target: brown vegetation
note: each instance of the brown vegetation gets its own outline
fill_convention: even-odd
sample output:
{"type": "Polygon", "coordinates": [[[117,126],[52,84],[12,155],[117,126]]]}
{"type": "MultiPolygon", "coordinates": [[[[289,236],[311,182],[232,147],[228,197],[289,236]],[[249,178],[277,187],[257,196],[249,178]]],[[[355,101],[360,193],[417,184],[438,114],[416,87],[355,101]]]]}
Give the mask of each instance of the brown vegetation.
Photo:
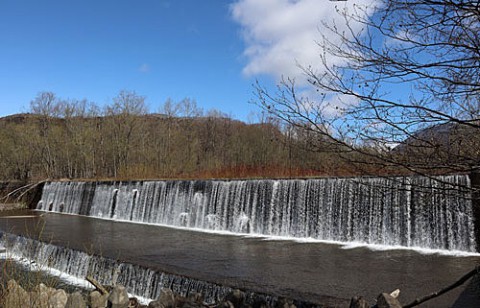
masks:
{"type": "Polygon", "coordinates": [[[310,145],[328,142],[314,139],[300,130],[284,126],[270,119],[264,119],[254,124],[248,124],[231,118],[217,111],[211,111],[205,114],[197,107],[194,101],[187,99],[177,103],[167,101],[160,113],[147,113],[142,97],[132,92],[121,91],[111,104],[102,110],[94,104],[83,101],[67,101],[59,99],[52,93],[40,93],[31,104],[31,113],[14,115],[0,119],[0,180],[29,180],[73,178],[86,179],[212,178],[289,177],[355,174],[355,169],[336,158],[335,151],[312,151],[310,145]]]}

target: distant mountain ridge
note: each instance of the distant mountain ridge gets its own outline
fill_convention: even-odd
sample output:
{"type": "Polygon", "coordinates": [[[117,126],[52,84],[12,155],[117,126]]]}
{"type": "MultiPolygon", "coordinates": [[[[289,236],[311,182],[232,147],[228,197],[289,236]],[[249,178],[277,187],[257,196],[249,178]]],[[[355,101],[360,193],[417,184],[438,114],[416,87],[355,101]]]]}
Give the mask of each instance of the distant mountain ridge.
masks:
{"type": "Polygon", "coordinates": [[[478,121],[460,123],[452,122],[439,124],[428,127],[417,132],[391,150],[393,154],[408,157],[413,160],[425,160],[425,163],[445,165],[462,165],[474,167],[478,162],[480,158],[480,126],[478,121]]]}

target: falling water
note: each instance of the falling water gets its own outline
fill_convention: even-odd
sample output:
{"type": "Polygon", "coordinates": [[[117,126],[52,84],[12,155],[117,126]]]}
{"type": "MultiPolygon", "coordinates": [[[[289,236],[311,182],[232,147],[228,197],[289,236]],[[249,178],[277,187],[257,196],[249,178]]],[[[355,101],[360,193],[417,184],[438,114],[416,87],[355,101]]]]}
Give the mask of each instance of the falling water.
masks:
{"type": "Polygon", "coordinates": [[[471,197],[468,189],[470,182],[468,176],[454,175],[434,178],[418,177],[314,179],[276,180],[252,180],[222,181],[218,180],[109,182],[49,182],[44,186],[42,198],[37,207],[38,210],[85,215],[100,218],[209,230],[300,238],[311,238],[323,240],[451,250],[476,251],[471,197]]]}
{"type": "Polygon", "coordinates": [[[114,281],[119,284],[125,286],[130,294],[152,300],[158,298],[162,288],[172,289],[175,293],[186,297],[199,293],[203,295],[206,303],[212,304],[225,297],[231,288],[182,276],[164,273],[140,266],[107,258],[68,248],[51,244],[25,237],[5,233],[0,235],[0,244],[6,247],[8,254],[11,258],[23,259],[35,264],[37,269],[45,271],[55,270],[81,280],[90,275],[104,285],[109,285],[114,281]]]}

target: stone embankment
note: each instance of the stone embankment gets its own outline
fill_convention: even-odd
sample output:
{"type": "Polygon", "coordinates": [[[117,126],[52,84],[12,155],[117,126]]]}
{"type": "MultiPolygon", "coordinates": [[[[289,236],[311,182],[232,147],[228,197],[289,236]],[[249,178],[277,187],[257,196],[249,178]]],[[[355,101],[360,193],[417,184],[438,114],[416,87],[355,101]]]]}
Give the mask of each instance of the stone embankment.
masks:
{"type": "MultiPolygon", "coordinates": [[[[191,308],[267,308],[271,307],[280,308],[334,307],[332,306],[315,305],[283,298],[277,298],[274,302],[269,302],[262,296],[247,297],[246,293],[237,289],[232,291],[216,304],[205,304],[201,294],[195,294],[188,297],[177,295],[170,289],[165,288],[161,290],[159,298],[146,305],[142,304],[134,297],[129,297],[126,288],[120,285],[112,286],[109,291],[102,287],[87,294],[77,292],[69,294],[62,289],[57,289],[40,284],[29,292],[22,288],[13,278],[7,284],[0,299],[0,307],[9,308],[27,307],[44,308],[174,308],[178,307],[191,308]]],[[[395,292],[390,294],[384,293],[379,295],[375,308],[398,308],[402,307],[396,298],[399,294],[395,292]]],[[[372,307],[361,297],[353,297],[349,308],[367,308],[372,307]]]]}
{"type": "Polygon", "coordinates": [[[172,308],[176,307],[193,308],[208,308],[265,307],[263,308],[272,307],[291,308],[304,307],[315,307],[315,306],[281,298],[277,299],[274,304],[268,303],[264,297],[260,296],[248,299],[245,293],[237,289],[229,293],[225,298],[214,304],[205,304],[201,294],[195,294],[187,298],[179,295],[175,295],[173,291],[166,288],[162,290],[158,299],[150,302],[148,305],[143,305],[135,298],[129,296],[125,287],[118,285],[110,288],[110,291],[94,290],[88,294],[84,294],[77,292],[69,294],[63,290],[48,287],[43,284],[36,286],[33,290],[29,292],[22,288],[16,281],[12,279],[7,284],[1,298],[0,307],[9,308],[27,307],[44,308],[172,308]]]}

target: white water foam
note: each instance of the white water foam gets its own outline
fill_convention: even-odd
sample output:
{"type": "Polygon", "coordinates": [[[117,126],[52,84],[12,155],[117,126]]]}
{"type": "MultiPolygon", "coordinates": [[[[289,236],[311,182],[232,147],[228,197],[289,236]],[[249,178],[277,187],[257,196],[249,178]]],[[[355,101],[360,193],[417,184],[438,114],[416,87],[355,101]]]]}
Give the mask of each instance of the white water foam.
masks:
{"type": "Polygon", "coordinates": [[[302,240],[311,238],[326,242],[359,243],[397,247],[401,246],[424,249],[476,252],[471,196],[469,191],[461,188],[470,186],[468,175],[441,176],[436,179],[421,177],[281,180],[211,181],[158,181],[102,183],[90,182],[51,182],[45,184],[41,200],[36,208],[46,211],[76,214],[110,220],[165,226],[219,234],[246,234],[270,237],[285,237],[302,240]]]}
{"type": "MultiPolygon", "coordinates": [[[[197,232],[222,236],[230,236],[255,239],[267,241],[287,241],[308,244],[325,244],[338,246],[342,249],[348,249],[365,248],[374,251],[403,250],[416,252],[425,255],[439,255],[461,257],[475,257],[480,256],[480,252],[472,252],[457,250],[435,249],[424,248],[415,246],[410,247],[398,245],[386,245],[356,242],[346,242],[331,240],[325,240],[308,237],[304,238],[258,234],[252,233],[239,233],[228,231],[213,230],[198,228],[193,228],[163,224],[148,223],[125,220],[94,217],[89,217],[89,219],[96,219],[118,223],[126,223],[151,226],[160,226],[160,227],[191,232],[197,232]]],[[[53,212],[53,214],[76,216],[82,216],[84,215],[72,214],[68,214],[53,212]]],[[[34,211],[42,212],[47,214],[52,212],[46,212],[39,210],[34,211]]]]}
{"type": "Polygon", "coordinates": [[[132,296],[137,297],[142,303],[146,303],[159,296],[161,288],[166,287],[183,296],[188,296],[189,292],[204,294],[206,303],[214,303],[232,290],[229,288],[181,276],[160,272],[134,264],[125,263],[115,260],[85,253],[65,247],[53,245],[22,236],[4,233],[0,239],[1,243],[7,248],[7,253],[2,254],[3,258],[11,259],[24,266],[28,270],[41,271],[57,277],[69,284],[87,289],[92,287],[84,278],[91,274],[101,283],[107,285],[116,282],[124,286],[130,291],[132,296]]]}
{"type": "Polygon", "coordinates": [[[427,249],[429,248],[415,247],[409,247],[397,245],[398,246],[387,245],[371,244],[363,243],[354,242],[350,243],[339,243],[342,249],[349,249],[366,248],[372,251],[384,251],[397,250],[412,251],[424,255],[439,255],[459,257],[480,257],[480,253],[476,252],[469,252],[457,250],[427,249]]]}

